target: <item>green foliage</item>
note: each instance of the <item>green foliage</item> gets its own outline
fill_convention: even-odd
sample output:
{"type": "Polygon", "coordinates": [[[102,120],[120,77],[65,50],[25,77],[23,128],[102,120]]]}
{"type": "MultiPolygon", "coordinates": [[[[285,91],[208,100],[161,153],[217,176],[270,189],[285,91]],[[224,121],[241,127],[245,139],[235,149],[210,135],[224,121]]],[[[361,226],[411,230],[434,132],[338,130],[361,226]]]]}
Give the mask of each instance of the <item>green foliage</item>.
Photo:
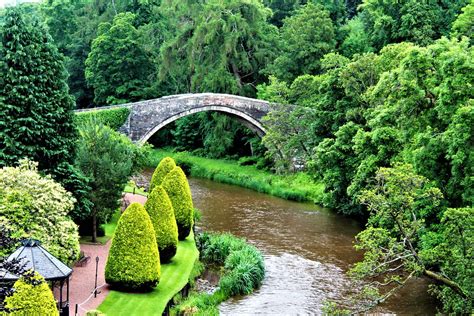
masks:
{"type": "Polygon", "coordinates": [[[452,25],[452,34],[459,37],[462,36],[468,36],[471,40],[471,44],[473,43],[474,25],[474,1],[470,0],[472,1],[466,5],[462,10],[462,14],[459,15],[452,25]]]}
{"type": "Polygon", "coordinates": [[[172,25],[180,24],[176,35],[163,44],[160,76],[163,81],[173,77],[178,82],[176,91],[185,92],[219,92],[253,96],[255,83],[263,80],[259,70],[265,67],[274,58],[277,29],[266,21],[272,12],[264,7],[261,1],[253,0],[242,1],[234,0],[224,2],[214,0],[204,2],[197,2],[192,5],[170,3],[162,5],[167,7],[180,6],[169,18],[172,25]],[[184,19],[188,23],[181,23],[184,19]]]}
{"type": "Polygon", "coordinates": [[[394,168],[381,168],[377,171],[374,185],[369,189],[363,191],[359,200],[366,205],[371,214],[367,228],[357,235],[356,249],[364,251],[364,260],[356,264],[351,270],[351,274],[358,278],[372,278],[376,276],[383,276],[383,282],[373,282],[368,285],[368,291],[378,303],[383,301],[394,292],[393,288],[382,296],[378,295],[378,288],[391,284],[403,285],[414,275],[423,274],[439,282],[435,290],[442,299],[446,311],[462,313],[469,313],[472,309],[472,298],[474,294],[471,280],[473,279],[472,249],[467,246],[474,241],[472,230],[474,223],[473,208],[443,210],[442,193],[425,178],[416,174],[410,165],[398,165],[394,168]],[[439,222],[440,217],[443,225],[440,229],[430,224],[439,222]]]}
{"type": "Polygon", "coordinates": [[[87,123],[92,120],[109,127],[116,131],[123,126],[128,117],[130,113],[130,109],[125,107],[118,108],[114,108],[101,110],[92,111],[80,112],[75,113],[75,122],[76,126],[80,126],[87,123]]]}
{"type": "Polygon", "coordinates": [[[14,291],[13,295],[9,296],[5,298],[5,306],[8,310],[8,314],[13,316],[18,315],[45,315],[50,316],[55,315],[59,315],[54,297],[52,292],[42,276],[36,273],[37,274],[31,278],[35,281],[33,285],[31,282],[27,282],[22,278],[15,282],[13,287],[14,291]]]}
{"type": "Polygon", "coordinates": [[[281,50],[274,62],[269,68],[270,72],[280,79],[290,81],[302,74],[315,74],[321,71],[320,58],[335,49],[335,38],[334,27],[328,12],[320,5],[310,2],[297,10],[294,15],[285,19],[281,31],[281,50]]]}
{"type": "Polygon", "coordinates": [[[467,4],[469,0],[464,0],[448,2],[440,1],[422,2],[414,0],[406,0],[401,2],[397,0],[364,0],[360,7],[362,11],[361,17],[371,37],[374,47],[379,49],[388,44],[407,41],[422,45],[430,44],[433,40],[449,34],[451,24],[460,12],[461,8],[467,4]]]}
{"type": "MultiPolygon", "coordinates": [[[[74,262],[79,257],[79,238],[76,224],[66,215],[72,210],[75,201],[71,194],[65,191],[63,187],[48,176],[41,176],[37,170],[37,164],[27,160],[21,160],[19,168],[5,167],[0,170],[0,224],[13,233],[13,238],[33,238],[41,241],[45,248],[60,260],[69,264],[74,262]]],[[[5,255],[15,249],[1,249],[0,256],[5,255]]]]}
{"type": "Polygon", "coordinates": [[[0,80],[0,158],[0,166],[10,166],[16,164],[18,160],[26,157],[38,162],[40,170],[46,170],[54,173],[59,164],[73,161],[75,131],[73,121],[73,111],[74,103],[68,92],[66,81],[67,74],[63,65],[63,59],[46,30],[35,18],[25,19],[20,8],[8,8],[5,17],[5,22],[1,30],[0,65],[2,76],[0,80]]]}
{"type": "Polygon", "coordinates": [[[144,49],[141,44],[137,39],[139,34],[133,24],[136,17],[134,14],[128,12],[119,14],[115,16],[112,23],[103,23],[99,25],[97,38],[93,39],[91,51],[86,61],[85,75],[87,82],[94,90],[94,102],[97,104],[118,104],[146,99],[148,95],[149,82],[152,81],[153,71],[153,66],[144,49]]]}
{"type": "Polygon", "coordinates": [[[157,243],[153,225],[148,214],[143,206],[138,203],[132,203],[124,212],[119,220],[111,246],[105,269],[105,274],[106,282],[119,289],[146,291],[156,287],[159,281],[160,275],[160,261],[157,243]]]}
{"type": "Polygon", "coordinates": [[[362,20],[360,17],[355,17],[348,21],[345,25],[341,27],[341,31],[346,34],[342,43],[340,47],[340,52],[345,56],[349,58],[356,54],[368,53],[373,51],[369,35],[367,33],[362,20]]]}
{"type": "Polygon", "coordinates": [[[199,315],[218,315],[217,305],[235,295],[246,295],[251,293],[261,285],[265,272],[263,257],[261,253],[255,247],[248,244],[242,239],[236,237],[230,234],[208,233],[204,233],[199,235],[196,242],[200,251],[200,257],[202,261],[211,264],[216,264],[224,267],[223,274],[219,282],[219,290],[210,295],[206,293],[192,294],[184,301],[180,303],[173,309],[179,313],[190,312],[199,315]]]}
{"type": "Polygon", "coordinates": [[[153,191],[154,187],[161,185],[166,175],[176,167],[176,164],[172,157],[166,157],[161,160],[156,168],[153,173],[150,183],[149,192],[153,191]]]}
{"type": "Polygon", "coordinates": [[[138,165],[146,158],[144,158],[146,147],[139,147],[132,143],[130,139],[106,126],[98,124],[92,120],[87,123],[81,126],[79,132],[80,136],[77,145],[76,166],[81,170],[84,175],[90,179],[89,186],[92,188],[88,195],[93,204],[91,216],[93,231],[93,240],[95,243],[96,233],[96,228],[99,223],[106,222],[119,206],[119,202],[121,195],[130,175],[141,166],[138,165]]]}
{"type": "Polygon", "coordinates": [[[180,167],[176,167],[168,173],[163,180],[162,185],[169,197],[171,201],[174,211],[178,228],[178,234],[179,240],[184,240],[189,234],[193,226],[193,211],[194,211],[192,198],[190,188],[186,176],[180,167]]]}
{"type": "Polygon", "coordinates": [[[158,246],[160,257],[160,262],[164,263],[169,262],[176,253],[178,241],[178,229],[172,204],[166,192],[161,185],[156,185],[149,195],[145,204],[145,208],[149,215],[153,225],[156,237],[156,242],[158,246]]]}

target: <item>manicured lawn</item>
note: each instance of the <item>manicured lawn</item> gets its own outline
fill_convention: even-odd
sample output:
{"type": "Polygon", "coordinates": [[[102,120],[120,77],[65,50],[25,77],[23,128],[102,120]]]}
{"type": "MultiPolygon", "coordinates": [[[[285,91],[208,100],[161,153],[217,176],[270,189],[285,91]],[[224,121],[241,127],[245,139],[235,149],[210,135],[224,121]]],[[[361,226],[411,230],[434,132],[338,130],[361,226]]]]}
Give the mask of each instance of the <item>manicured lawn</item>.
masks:
{"type": "Polygon", "coordinates": [[[180,164],[192,177],[204,178],[223,183],[231,184],[243,187],[289,200],[302,201],[310,201],[321,204],[324,187],[322,183],[315,182],[309,175],[303,172],[285,175],[279,175],[266,171],[257,169],[255,166],[244,166],[238,165],[237,161],[218,159],[211,159],[194,156],[187,152],[181,152],[175,153],[170,151],[159,149],[154,149],[148,166],[155,168],[162,158],[168,156],[174,158],[179,166],[180,164]]]}
{"type": "Polygon", "coordinates": [[[111,291],[98,309],[108,315],[161,315],[169,301],[177,293],[187,284],[191,272],[193,268],[194,263],[198,257],[198,252],[194,241],[194,237],[191,234],[186,240],[179,242],[177,253],[170,263],[161,265],[161,276],[159,285],[152,292],[146,293],[128,293],[115,291],[111,291]]]}
{"type": "Polygon", "coordinates": [[[147,196],[148,194],[142,189],[143,188],[135,187],[135,192],[133,187],[129,185],[126,185],[124,191],[126,193],[139,194],[137,195],[147,196]]]}

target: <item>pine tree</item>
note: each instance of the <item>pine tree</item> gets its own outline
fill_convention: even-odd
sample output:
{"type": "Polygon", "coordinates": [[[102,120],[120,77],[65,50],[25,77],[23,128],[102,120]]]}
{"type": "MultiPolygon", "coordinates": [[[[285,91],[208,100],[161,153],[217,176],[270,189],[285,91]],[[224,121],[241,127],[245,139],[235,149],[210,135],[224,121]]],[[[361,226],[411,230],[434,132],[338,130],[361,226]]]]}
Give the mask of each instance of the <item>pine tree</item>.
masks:
{"type": "Polygon", "coordinates": [[[67,163],[72,161],[74,153],[73,149],[75,134],[73,115],[74,102],[68,91],[66,81],[67,75],[63,63],[63,58],[54,45],[52,40],[44,27],[33,18],[26,19],[19,8],[11,8],[6,10],[5,22],[0,35],[1,42],[0,49],[0,70],[1,74],[0,83],[0,166],[15,165],[19,159],[27,157],[35,161],[39,161],[39,169],[54,172],[61,163],[67,163]]]}

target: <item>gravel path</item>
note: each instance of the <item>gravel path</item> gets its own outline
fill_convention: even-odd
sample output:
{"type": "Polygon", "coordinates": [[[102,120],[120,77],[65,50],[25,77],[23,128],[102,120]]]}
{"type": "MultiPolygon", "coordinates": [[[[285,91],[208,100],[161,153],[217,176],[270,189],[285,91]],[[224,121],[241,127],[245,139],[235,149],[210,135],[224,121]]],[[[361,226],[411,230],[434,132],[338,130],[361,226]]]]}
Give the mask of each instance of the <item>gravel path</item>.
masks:
{"type": "MultiPolygon", "coordinates": [[[[99,244],[81,244],[80,246],[85,255],[91,257],[88,263],[82,267],[74,267],[71,279],[70,280],[70,315],[75,315],[75,304],[82,304],[78,310],[78,315],[85,315],[86,311],[96,309],[103,301],[109,292],[110,291],[108,286],[105,282],[105,266],[111,243],[110,239],[105,245],[99,244]],[[85,303],[82,303],[89,298],[93,291],[95,282],[95,277],[96,257],[99,257],[98,270],[98,278],[97,282],[98,286],[105,285],[100,290],[96,298],[92,297],[85,303]]],[[[147,198],[143,196],[127,193],[124,197],[125,201],[129,203],[138,202],[142,204],[146,202],[147,198]]],[[[66,294],[66,289],[64,286],[63,292],[64,298],[66,294]]]]}

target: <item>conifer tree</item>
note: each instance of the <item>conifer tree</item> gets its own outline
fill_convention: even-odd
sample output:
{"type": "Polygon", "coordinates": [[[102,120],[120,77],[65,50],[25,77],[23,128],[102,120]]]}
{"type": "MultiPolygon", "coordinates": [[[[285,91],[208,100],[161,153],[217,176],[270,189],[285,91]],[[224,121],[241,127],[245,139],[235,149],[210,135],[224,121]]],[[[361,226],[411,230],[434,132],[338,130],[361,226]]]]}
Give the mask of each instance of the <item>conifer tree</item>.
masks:
{"type": "Polygon", "coordinates": [[[118,222],[115,234],[113,239],[105,269],[105,278],[107,283],[119,289],[140,291],[153,289],[158,284],[160,275],[160,263],[158,249],[154,229],[149,216],[144,207],[138,203],[132,203],[123,213],[118,222]]]}
{"type": "Polygon", "coordinates": [[[62,162],[72,162],[75,133],[73,117],[74,102],[68,91],[66,81],[67,75],[63,63],[63,59],[46,30],[40,23],[33,18],[26,19],[19,8],[9,8],[6,13],[4,25],[1,32],[0,59],[0,71],[2,75],[0,79],[0,140],[0,166],[12,165],[17,163],[20,159],[26,157],[39,162],[39,168],[54,172],[62,162]]]}
{"type": "Polygon", "coordinates": [[[178,241],[178,231],[174,211],[170,200],[166,192],[161,185],[157,185],[151,192],[145,205],[145,208],[149,215],[155,231],[156,239],[159,251],[161,263],[169,262],[172,257],[176,254],[178,241]]]}
{"type": "Polygon", "coordinates": [[[177,166],[173,159],[169,157],[164,157],[160,162],[154,172],[151,179],[150,184],[149,192],[152,192],[155,186],[161,185],[166,175],[177,166]]]}
{"type": "Polygon", "coordinates": [[[184,240],[189,234],[193,225],[193,216],[194,212],[191,191],[185,175],[182,169],[178,166],[168,173],[168,174],[163,181],[163,187],[167,193],[172,203],[178,228],[178,235],[179,240],[184,240]]]}

